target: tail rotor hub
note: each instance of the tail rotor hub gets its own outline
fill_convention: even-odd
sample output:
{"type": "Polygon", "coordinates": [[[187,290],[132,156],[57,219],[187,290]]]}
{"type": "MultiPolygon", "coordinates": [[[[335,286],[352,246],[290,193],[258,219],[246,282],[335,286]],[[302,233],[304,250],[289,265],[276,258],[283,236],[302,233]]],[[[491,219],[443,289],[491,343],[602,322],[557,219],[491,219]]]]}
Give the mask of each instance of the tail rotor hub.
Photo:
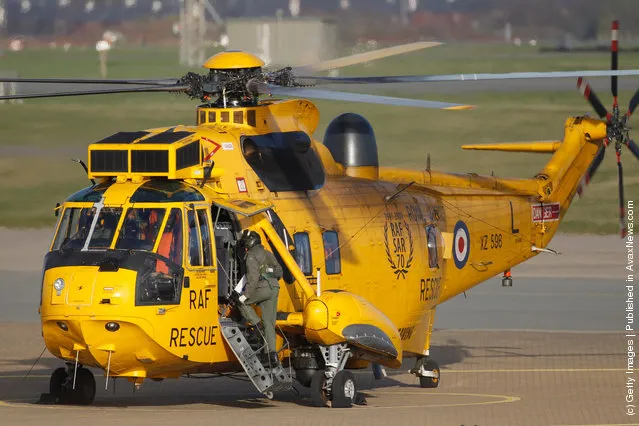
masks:
{"type": "MultiPolygon", "coordinates": [[[[585,183],[589,183],[603,159],[605,150],[610,144],[614,142],[618,173],[619,202],[620,214],[620,230],[622,239],[627,235],[623,183],[623,169],[621,161],[621,149],[624,144],[638,160],[639,158],[639,147],[630,137],[629,119],[639,103],[639,89],[630,100],[628,111],[622,115],[618,104],[618,78],[615,74],[611,79],[611,89],[613,100],[612,112],[607,111],[589,84],[582,77],[578,79],[577,87],[592,106],[601,119],[606,119],[607,123],[606,139],[596,155],[585,176],[585,183]]],[[[619,21],[613,21],[612,28],[611,55],[611,71],[618,71],[618,39],[619,21]]],[[[583,189],[581,186],[577,191],[581,194],[583,189]]]]}

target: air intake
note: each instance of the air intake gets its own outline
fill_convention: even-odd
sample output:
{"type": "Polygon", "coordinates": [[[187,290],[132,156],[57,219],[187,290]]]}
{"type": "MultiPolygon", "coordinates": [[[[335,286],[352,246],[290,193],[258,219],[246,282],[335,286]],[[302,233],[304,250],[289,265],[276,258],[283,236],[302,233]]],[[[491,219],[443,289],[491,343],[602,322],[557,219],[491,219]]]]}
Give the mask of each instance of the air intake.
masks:
{"type": "Polygon", "coordinates": [[[374,179],[378,179],[378,154],[375,136],[371,125],[365,118],[360,115],[352,113],[346,113],[338,116],[331,121],[326,130],[323,142],[333,156],[336,162],[344,166],[346,170],[346,174],[350,176],[374,179]]]}

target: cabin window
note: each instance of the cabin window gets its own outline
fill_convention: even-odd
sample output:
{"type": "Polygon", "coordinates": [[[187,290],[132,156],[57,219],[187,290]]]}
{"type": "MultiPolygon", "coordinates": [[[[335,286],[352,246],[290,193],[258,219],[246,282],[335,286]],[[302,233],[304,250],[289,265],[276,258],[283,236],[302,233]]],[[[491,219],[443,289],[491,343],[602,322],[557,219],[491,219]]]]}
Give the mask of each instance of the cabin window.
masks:
{"type": "Polygon", "coordinates": [[[201,242],[198,228],[198,224],[194,210],[188,210],[187,215],[189,234],[189,264],[192,266],[202,266],[201,242]]]}
{"type": "Polygon", "coordinates": [[[436,227],[431,225],[426,227],[427,235],[427,244],[428,250],[429,268],[438,268],[439,266],[437,238],[438,236],[437,232],[436,227]]]}
{"type": "Polygon", "coordinates": [[[333,231],[327,231],[323,233],[323,238],[325,257],[326,273],[330,275],[331,274],[341,274],[341,263],[339,245],[337,232],[333,231]]]}
{"type": "Polygon", "coordinates": [[[165,209],[161,208],[129,208],[124,219],[115,248],[117,249],[136,250],[152,251],[161,225],[165,214],[165,209]]]}
{"type": "Polygon", "coordinates": [[[208,210],[204,209],[198,209],[197,214],[202,242],[203,266],[212,266],[212,254],[210,236],[208,217],[208,210]]]}
{"type": "Polygon", "coordinates": [[[302,271],[306,276],[312,275],[312,259],[311,254],[310,241],[308,233],[304,232],[294,233],[294,242],[296,250],[296,260],[302,271]]]}

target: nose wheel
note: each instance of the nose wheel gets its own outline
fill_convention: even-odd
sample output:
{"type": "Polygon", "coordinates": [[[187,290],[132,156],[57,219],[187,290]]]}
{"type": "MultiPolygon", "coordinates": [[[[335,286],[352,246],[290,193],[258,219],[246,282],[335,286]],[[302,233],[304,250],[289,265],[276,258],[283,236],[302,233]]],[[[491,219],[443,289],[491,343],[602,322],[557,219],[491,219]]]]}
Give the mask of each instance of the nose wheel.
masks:
{"type": "Polygon", "coordinates": [[[68,369],[62,367],[55,370],[51,376],[49,386],[49,395],[57,404],[84,405],[91,405],[95,399],[96,389],[96,383],[93,373],[89,370],[83,367],[78,368],[75,372],[75,385],[74,382],[74,369],[72,365],[68,369]]]}

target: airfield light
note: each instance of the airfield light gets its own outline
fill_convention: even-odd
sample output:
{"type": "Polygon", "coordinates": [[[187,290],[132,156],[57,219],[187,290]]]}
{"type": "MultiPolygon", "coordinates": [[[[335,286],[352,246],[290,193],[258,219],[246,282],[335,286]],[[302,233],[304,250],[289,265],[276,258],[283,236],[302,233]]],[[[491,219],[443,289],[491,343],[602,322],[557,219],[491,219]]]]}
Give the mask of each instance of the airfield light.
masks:
{"type": "Polygon", "coordinates": [[[58,278],[54,281],[53,285],[54,289],[59,293],[60,292],[64,289],[65,285],[65,283],[64,279],[60,278],[58,278]]]}

